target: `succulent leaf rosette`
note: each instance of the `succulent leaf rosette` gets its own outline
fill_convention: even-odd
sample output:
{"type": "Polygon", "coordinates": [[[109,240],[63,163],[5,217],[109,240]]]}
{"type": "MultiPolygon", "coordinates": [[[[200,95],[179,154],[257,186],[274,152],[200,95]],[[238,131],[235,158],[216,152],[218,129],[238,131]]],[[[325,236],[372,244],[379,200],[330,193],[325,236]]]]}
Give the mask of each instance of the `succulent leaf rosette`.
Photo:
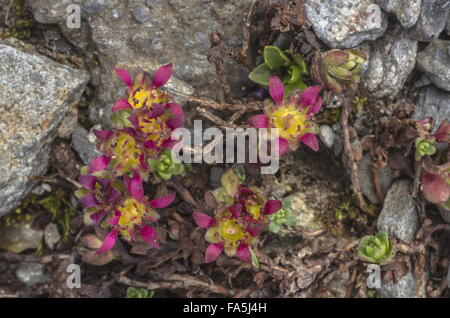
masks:
{"type": "Polygon", "coordinates": [[[334,49],[323,53],[319,53],[315,59],[313,69],[314,77],[321,83],[336,94],[342,94],[346,86],[356,85],[360,82],[360,73],[363,65],[366,61],[367,58],[364,52],[352,49],[344,50],[334,49]]]}
{"type": "Polygon", "coordinates": [[[285,101],[285,93],[284,86],[278,77],[272,76],[269,80],[269,92],[276,105],[269,106],[265,110],[265,114],[255,115],[248,120],[251,127],[258,128],[277,128],[279,132],[279,137],[278,141],[279,149],[279,156],[283,155],[288,150],[295,151],[298,147],[300,143],[303,143],[316,152],[319,148],[319,144],[316,135],[319,129],[313,120],[313,116],[319,111],[322,105],[322,99],[319,95],[322,86],[313,86],[306,88],[303,93],[299,90],[293,91],[289,97],[288,101],[285,101]]]}
{"type": "Polygon", "coordinates": [[[184,173],[184,167],[183,163],[179,162],[174,162],[173,157],[174,153],[170,150],[163,150],[160,154],[158,159],[149,159],[148,161],[150,168],[154,174],[157,179],[169,180],[173,175],[178,175],[184,173]]]}
{"type": "Polygon", "coordinates": [[[364,236],[360,241],[358,255],[360,257],[366,261],[372,263],[380,263],[384,264],[391,261],[395,255],[395,251],[389,239],[386,231],[379,231],[376,236],[364,236]]]}

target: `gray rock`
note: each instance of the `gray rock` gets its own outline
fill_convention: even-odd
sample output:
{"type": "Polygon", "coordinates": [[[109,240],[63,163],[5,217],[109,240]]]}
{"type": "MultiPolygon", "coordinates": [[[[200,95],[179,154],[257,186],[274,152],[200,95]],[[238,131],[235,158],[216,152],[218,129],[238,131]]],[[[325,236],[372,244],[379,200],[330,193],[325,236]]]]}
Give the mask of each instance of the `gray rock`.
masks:
{"type": "Polygon", "coordinates": [[[135,18],[138,22],[143,23],[144,23],[150,20],[151,19],[150,10],[149,8],[141,4],[139,4],[133,8],[132,11],[135,18]]]}
{"type": "Polygon", "coordinates": [[[408,35],[419,41],[430,41],[434,39],[437,39],[446,26],[448,20],[448,16],[450,11],[450,0],[422,0],[421,12],[417,23],[415,26],[408,30],[408,35]]]}
{"type": "Polygon", "coordinates": [[[404,28],[410,28],[416,24],[420,15],[421,9],[422,0],[376,0],[376,3],[382,7],[386,12],[394,13],[396,17],[404,28]]]}
{"type": "Polygon", "coordinates": [[[56,136],[58,128],[68,110],[70,105],[79,99],[89,78],[87,73],[57,63],[33,52],[32,48],[18,41],[2,42],[0,44],[0,117],[0,180],[0,217],[18,205],[36,183],[27,178],[32,175],[37,176],[42,174],[46,171],[51,143],[56,136]]]}
{"type": "MultiPolygon", "coordinates": [[[[362,159],[358,161],[358,180],[362,191],[365,196],[369,199],[371,203],[377,204],[379,202],[372,179],[371,169],[373,161],[371,156],[368,152],[368,154],[364,155],[362,159]]],[[[380,180],[380,184],[384,195],[387,192],[392,182],[393,176],[393,172],[390,167],[386,167],[378,170],[378,175],[380,180]]]]}
{"type": "Polygon", "coordinates": [[[43,236],[43,231],[39,231],[32,229],[29,222],[21,223],[9,226],[3,226],[0,231],[0,248],[14,253],[20,253],[28,249],[37,249],[41,243],[43,236]]]}
{"type": "Polygon", "coordinates": [[[39,263],[21,263],[15,273],[18,280],[27,285],[30,286],[47,282],[49,279],[48,275],[44,271],[44,265],[39,263]]]}
{"type": "Polygon", "coordinates": [[[438,124],[443,120],[450,117],[450,92],[444,91],[437,88],[431,85],[421,90],[419,100],[416,104],[416,108],[413,117],[416,119],[422,119],[426,117],[432,117],[436,120],[438,124]]]}
{"type": "Polygon", "coordinates": [[[396,237],[404,242],[411,243],[414,239],[415,234],[419,226],[418,214],[415,205],[410,189],[411,183],[407,180],[397,180],[390,188],[385,199],[384,205],[377,221],[377,229],[387,231],[391,235],[396,237]]]}
{"type": "Polygon", "coordinates": [[[327,148],[332,148],[332,147],[334,144],[335,138],[335,134],[333,130],[330,126],[326,125],[322,125],[319,129],[319,136],[320,140],[324,143],[327,148]]]}
{"type": "Polygon", "coordinates": [[[416,291],[416,279],[410,270],[407,274],[400,278],[399,278],[397,283],[391,282],[382,284],[380,289],[377,289],[381,296],[385,298],[414,298],[416,291]]]}
{"type": "Polygon", "coordinates": [[[368,69],[365,74],[364,81],[365,85],[368,90],[374,97],[379,98],[389,97],[394,98],[398,93],[406,82],[407,78],[414,69],[418,45],[417,41],[406,37],[405,33],[399,28],[394,28],[389,30],[384,37],[371,44],[370,56],[368,69]]]}
{"type": "Polygon", "coordinates": [[[64,118],[59,128],[58,129],[58,137],[66,139],[70,137],[72,133],[78,126],[78,111],[74,106],[73,108],[69,110],[67,114],[64,118]]]}
{"type": "Polygon", "coordinates": [[[425,50],[418,53],[417,58],[417,64],[418,68],[426,73],[428,78],[438,87],[445,90],[450,91],[450,41],[439,40],[435,40],[429,44],[425,50]]]}
{"type": "MultiPolygon", "coordinates": [[[[210,47],[209,35],[212,31],[219,30],[225,35],[227,44],[238,48],[242,43],[242,31],[244,17],[252,0],[232,1],[206,1],[202,0],[180,1],[171,0],[161,1],[147,1],[141,0],[129,1],[111,0],[105,1],[104,7],[109,7],[82,20],[81,29],[67,29],[66,24],[66,5],[62,5],[60,0],[28,0],[32,13],[39,22],[58,24],[69,41],[82,50],[89,56],[93,54],[98,57],[99,67],[91,69],[94,84],[97,88],[90,119],[97,123],[101,122],[105,129],[112,124],[109,120],[112,104],[125,93],[124,87],[113,71],[113,67],[125,68],[134,73],[145,71],[151,74],[161,65],[172,62],[174,67],[173,77],[166,87],[170,92],[175,94],[175,101],[182,103],[197,89],[197,94],[213,98],[221,98],[222,94],[214,66],[207,61],[207,54],[210,47]],[[146,6],[151,9],[142,15],[133,8],[146,6]],[[192,83],[193,87],[186,83],[192,83]]],[[[227,61],[225,77],[230,81],[233,95],[244,95],[252,86],[247,77],[248,72],[244,67],[227,61]]],[[[186,109],[188,113],[195,110],[186,109]]],[[[80,3],[75,0],[70,3],[80,3]]]]}
{"type": "Polygon", "coordinates": [[[102,154],[101,152],[97,150],[96,145],[96,138],[94,134],[90,133],[85,129],[79,126],[72,134],[71,140],[74,148],[77,152],[81,158],[84,164],[88,165],[94,158],[102,154]]]}
{"type": "Polygon", "coordinates": [[[44,232],[44,238],[45,242],[50,249],[53,250],[57,243],[60,241],[61,237],[57,225],[54,223],[50,223],[45,227],[44,232]]]}
{"type": "Polygon", "coordinates": [[[376,12],[371,10],[374,3],[372,0],[330,0],[326,1],[318,0],[304,0],[307,17],[312,24],[316,34],[319,38],[332,48],[349,48],[354,47],[366,40],[374,40],[381,36],[385,31],[387,27],[387,20],[385,15],[378,6],[379,19],[376,12]]]}
{"type": "Polygon", "coordinates": [[[89,15],[94,15],[99,13],[102,9],[104,4],[104,0],[85,0],[85,1],[82,8],[84,13],[88,14],[89,15]]]}

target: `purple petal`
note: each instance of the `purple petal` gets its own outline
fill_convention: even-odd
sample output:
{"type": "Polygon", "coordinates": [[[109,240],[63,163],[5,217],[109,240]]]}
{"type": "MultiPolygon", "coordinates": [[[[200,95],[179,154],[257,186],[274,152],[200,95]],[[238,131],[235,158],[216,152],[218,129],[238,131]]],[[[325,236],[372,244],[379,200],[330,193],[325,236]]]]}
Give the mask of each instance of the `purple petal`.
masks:
{"type": "Polygon", "coordinates": [[[129,102],[125,99],[120,99],[113,105],[112,110],[113,112],[116,111],[124,109],[129,109],[133,107],[128,103],[129,102]]]}
{"type": "Polygon", "coordinates": [[[87,209],[93,207],[98,206],[98,203],[95,197],[94,193],[89,193],[80,199],[80,202],[84,209],[87,209]]]}
{"type": "Polygon", "coordinates": [[[255,128],[268,128],[269,126],[269,118],[267,115],[263,114],[259,114],[250,118],[248,122],[249,122],[249,125],[255,128]]]}
{"type": "Polygon", "coordinates": [[[255,193],[251,190],[242,186],[241,187],[240,185],[238,194],[239,198],[244,197],[246,197],[254,194],[255,193]]]}
{"type": "Polygon", "coordinates": [[[153,104],[151,108],[151,113],[149,117],[149,118],[153,119],[158,117],[162,115],[165,111],[165,107],[162,105],[158,103],[153,103],[153,104]]]}
{"type": "Polygon", "coordinates": [[[319,96],[316,101],[316,102],[309,110],[308,114],[313,114],[318,113],[322,106],[322,98],[319,96]]]}
{"type": "Polygon", "coordinates": [[[255,226],[251,226],[245,229],[245,231],[249,233],[252,237],[256,237],[258,236],[260,232],[260,228],[255,226]]]}
{"type": "Polygon", "coordinates": [[[141,238],[145,240],[149,245],[155,248],[159,249],[160,247],[158,240],[157,233],[151,226],[144,226],[144,227],[140,229],[140,234],[141,238]]]}
{"type": "Polygon", "coordinates": [[[179,104],[175,103],[168,103],[166,106],[166,107],[172,114],[177,115],[184,114],[184,110],[183,109],[179,104]]]}
{"type": "Polygon", "coordinates": [[[124,83],[127,87],[131,87],[133,86],[133,82],[129,73],[129,72],[123,69],[121,69],[115,68],[114,70],[117,75],[124,83]]]}
{"type": "Polygon", "coordinates": [[[149,170],[149,167],[147,162],[146,162],[144,153],[142,153],[140,157],[140,162],[142,170],[146,171],[149,170]]]}
{"type": "Polygon", "coordinates": [[[93,190],[95,186],[97,179],[95,176],[89,175],[83,175],[79,177],[79,183],[85,188],[89,190],[93,190]]]}
{"type": "Polygon", "coordinates": [[[317,138],[314,134],[310,133],[307,133],[300,138],[301,143],[302,142],[314,151],[318,151],[319,150],[319,146],[317,138]]]}
{"type": "Polygon", "coordinates": [[[171,63],[166,65],[159,68],[155,73],[152,78],[152,85],[158,88],[166,84],[170,78],[172,74],[172,65],[171,63]]]}
{"type": "Polygon", "coordinates": [[[238,203],[233,205],[228,209],[232,212],[233,217],[238,218],[241,214],[243,207],[241,204],[238,203]]]}
{"type": "Polygon", "coordinates": [[[224,247],[224,244],[222,243],[214,243],[209,245],[205,253],[205,262],[208,263],[209,263],[215,260],[219,256],[222,251],[224,247]]]}
{"type": "Polygon", "coordinates": [[[115,216],[113,216],[107,220],[107,223],[114,226],[118,224],[121,214],[121,212],[120,211],[116,211],[114,215],[115,216]]]}
{"type": "Polygon", "coordinates": [[[282,206],[282,202],[279,200],[268,200],[265,205],[264,207],[263,214],[268,215],[275,213],[280,210],[282,206]]]}
{"type": "Polygon", "coordinates": [[[175,139],[168,138],[162,142],[161,145],[162,148],[171,149],[172,149],[172,147],[176,145],[179,141],[175,139]]]}
{"type": "Polygon", "coordinates": [[[164,208],[171,204],[174,201],[175,197],[175,193],[172,193],[168,195],[160,198],[149,201],[150,206],[154,208],[164,208]]]}
{"type": "Polygon", "coordinates": [[[154,142],[153,140],[148,140],[144,143],[144,147],[149,150],[158,150],[158,148],[154,142]]]}
{"type": "Polygon", "coordinates": [[[92,220],[95,225],[99,225],[101,221],[107,212],[105,210],[101,210],[95,213],[90,215],[91,220],[92,220]]]}
{"type": "Polygon", "coordinates": [[[137,112],[134,112],[129,115],[131,116],[128,116],[128,119],[132,124],[137,131],[139,131],[140,130],[139,123],[136,113],[137,112]]]}
{"type": "Polygon", "coordinates": [[[278,144],[278,151],[279,157],[283,156],[288,150],[288,141],[286,139],[282,138],[278,138],[277,140],[278,144]]]}
{"type": "Polygon", "coordinates": [[[192,215],[194,220],[197,225],[198,226],[202,228],[208,228],[212,226],[215,222],[214,218],[211,217],[205,214],[196,212],[193,212],[192,215]]]}
{"type": "Polygon", "coordinates": [[[92,131],[94,135],[95,135],[97,139],[103,142],[105,141],[111,136],[112,132],[113,131],[107,130],[101,130],[93,129],[92,131]]]}
{"type": "Polygon", "coordinates": [[[120,191],[119,191],[113,187],[111,187],[109,191],[108,198],[107,196],[107,201],[108,203],[112,203],[119,199],[121,195],[120,191]]]}
{"type": "Polygon", "coordinates": [[[246,244],[241,244],[237,249],[236,255],[243,261],[250,264],[252,263],[251,259],[251,255],[249,246],[246,244]]]}
{"type": "Polygon", "coordinates": [[[303,108],[304,107],[316,104],[318,96],[320,92],[322,87],[320,86],[311,86],[307,88],[306,88],[302,95],[301,94],[300,103],[303,108]]]}
{"type": "Polygon", "coordinates": [[[93,159],[89,166],[88,172],[90,173],[94,173],[98,171],[100,171],[106,168],[108,165],[110,161],[110,158],[103,155],[102,155],[93,159]]]}
{"type": "Polygon", "coordinates": [[[185,121],[185,114],[183,113],[184,114],[177,115],[174,117],[168,120],[167,121],[166,123],[171,130],[175,130],[175,129],[183,126],[185,121]]]}
{"type": "Polygon", "coordinates": [[[129,191],[132,196],[139,202],[142,202],[142,199],[144,195],[144,192],[142,182],[142,178],[140,174],[141,173],[135,172],[129,184],[129,191]]]}
{"type": "Polygon", "coordinates": [[[114,70],[116,74],[123,82],[127,87],[132,87],[133,85],[133,81],[130,74],[127,70],[124,69],[114,68],[114,70]]]}
{"type": "Polygon", "coordinates": [[[95,254],[101,254],[111,250],[114,246],[117,238],[118,232],[118,230],[117,229],[113,229],[106,237],[101,247],[97,250],[95,254]]]}
{"type": "Polygon", "coordinates": [[[278,77],[274,76],[270,76],[269,81],[269,92],[272,98],[278,105],[282,104],[284,97],[284,86],[280,79],[278,77]]]}

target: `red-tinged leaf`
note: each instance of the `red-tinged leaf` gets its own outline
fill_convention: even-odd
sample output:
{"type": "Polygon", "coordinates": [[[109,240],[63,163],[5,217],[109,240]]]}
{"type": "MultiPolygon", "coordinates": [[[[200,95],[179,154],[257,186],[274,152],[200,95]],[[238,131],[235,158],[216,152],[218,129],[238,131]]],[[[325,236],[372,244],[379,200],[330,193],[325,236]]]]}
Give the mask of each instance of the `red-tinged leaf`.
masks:
{"type": "Polygon", "coordinates": [[[264,207],[263,214],[268,215],[275,213],[280,210],[282,206],[282,202],[279,200],[268,200],[265,205],[264,207]]]}
{"type": "Polygon", "coordinates": [[[283,103],[284,95],[284,86],[282,82],[279,78],[275,76],[271,76],[269,79],[269,92],[273,100],[279,105],[283,103]]]}
{"type": "Polygon", "coordinates": [[[300,141],[314,151],[318,151],[319,149],[319,144],[317,138],[314,134],[310,133],[307,133],[300,138],[300,141]]]}
{"type": "Polygon", "coordinates": [[[133,82],[129,73],[129,72],[123,69],[120,69],[116,68],[114,69],[116,74],[124,83],[127,87],[131,87],[133,86],[133,82]]]}
{"type": "Polygon", "coordinates": [[[248,245],[246,244],[240,244],[242,245],[238,246],[236,254],[241,260],[249,264],[251,264],[252,263],[250,249],[248,245]]]}
{"type": "Polygon", "coordinates": [[[125,99],[120,99],[113,105],[112,109],[113,113],[115,111],[126,109],[129,109],[133,107],[128,103],[129,102],[125,99]]]}

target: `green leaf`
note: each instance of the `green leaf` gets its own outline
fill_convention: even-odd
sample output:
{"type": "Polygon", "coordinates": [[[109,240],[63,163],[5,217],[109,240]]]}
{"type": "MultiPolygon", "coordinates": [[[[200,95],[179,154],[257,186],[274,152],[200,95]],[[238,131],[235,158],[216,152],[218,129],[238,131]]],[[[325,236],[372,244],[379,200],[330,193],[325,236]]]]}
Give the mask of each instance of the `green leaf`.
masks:
{"type": "Polygon", "coordinates": [[[299,89],[302,91],[304,91],[307,87],[307,85],[302,81],[304,80],[300,80],[300,81],[290,84],[285,85],[285,95],[288,96],[289,96],[290,93],[297,89],[299,89]]]}
{"type": "Polygon", "coordinates": [[[120,128],[131,127],[133,126],[131,122],[127,119],[130,115],[131,111],[129,110],[120,110],[112,113],[111,118],[111,120],[116,128],[120,128]]]}
{"type": "Polygon", "coordinates": [[[249,248],[251,256],[252,264],[255,268],[259,269],[260,267],[259,262],[256,255],[250,246],[249,248]]]}
{"type": "Polygon", "coordinates": [[[264,60],[268,67],[273,70],[282,66],[287,66],[291,63],[289,59],[278,47],[274,46],[265,46],[263,56],[264,54],[264,60]]]}
{"type": "Polygon", "coordinates": [[[270,68],[264,63],[258,66],[252,70],[252,71],[249,75],[249,79],[253,82],[264,86],[268,86],[268,83],[271,72],[270,68]]]}
{"type": "Polygon", "coordinates": [[[293,59],[295,64],[300,68],[302,74],[307,75],[308,75],[308,69],[306,63],[301,57],[299,54],[295,54],[288,51],[285,51],[285,53],[289,54],[289,56],[293,59]]]}
{"type": "Polygon", "coordinates": [[[298,66],[294,65],[291,65],[288,70],[288,75],[285,76],[283,80],[284,83],[285,81],[285,84],[290,84],[298,82],[303,78],[301,71],[301,70],[298,66]]]}
{"type": "Polygon", "coordinates": [[[274,221],[270,222],[268,227],[269,231],[274,232],[272,233],[277,233],[281,230],[281,226],[274,221]]]}

